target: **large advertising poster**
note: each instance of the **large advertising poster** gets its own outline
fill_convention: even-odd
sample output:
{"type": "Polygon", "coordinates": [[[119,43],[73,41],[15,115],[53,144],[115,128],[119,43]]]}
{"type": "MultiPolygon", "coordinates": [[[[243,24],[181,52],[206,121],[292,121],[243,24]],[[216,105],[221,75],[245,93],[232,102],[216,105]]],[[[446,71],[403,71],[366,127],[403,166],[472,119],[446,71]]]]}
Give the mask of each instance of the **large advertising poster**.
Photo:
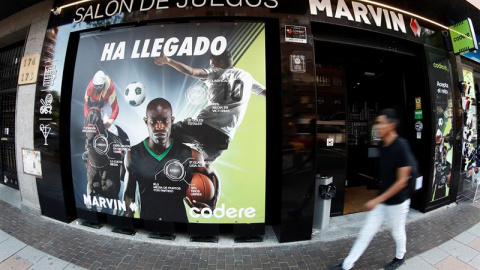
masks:
{"type": "Polygon", "coordinates": [[[261,23],[216,23],[160,24],[81,34],[75,65],[71,106],[71,137],[72,171],[77,208],[115,215],[169,222],[212,223],[263,223],[265,216],[265,166],[266,150],[265,25],[261,23]]]}
{"type": "Polygon", "coordinates": [[[434,201],[449,196],[452,164],[453,152],[453,89],[451,77],[451,67],[447,53],[437,50],[427,48],[427,53],[430,88],[432,90],[434,117],[434,138],[435,146],[433,180],[429,189],[429,201],[434,201]]]}
{"type": "Polygon", "coordinates": [[[470,69],[462,68],[463,77],[463,81],[459,84],[461,96],[463,133],[462,142],[462,167],[461,171],[465,178],[470,180],[478,174],[478,169],[476,169],[478,163],[477,152],[477,103],[474,82],[473,72],[470,69]]]}

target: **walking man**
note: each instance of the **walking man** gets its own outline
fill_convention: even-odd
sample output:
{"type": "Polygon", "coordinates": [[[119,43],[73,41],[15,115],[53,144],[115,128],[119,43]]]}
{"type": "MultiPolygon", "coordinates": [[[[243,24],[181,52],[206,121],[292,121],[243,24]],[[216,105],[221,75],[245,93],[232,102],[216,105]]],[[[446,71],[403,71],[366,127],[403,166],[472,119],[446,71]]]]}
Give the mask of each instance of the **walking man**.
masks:
{"type": "Polygon", "coordinates": [[[366,220],[349,254],[342,264],[335,266],[329,269],[336,270],[349,270],[364,252],[385,219],[389,223],[392,235],[396,244],[396,257],[384,268],[388,270],[397,269],[404,261],[404,256],[406,252],[406,236],[405,225],[410,203],[407,187],[412,168],[412,162],[409,156],[411,151],[407,141],[398,135],[396,129],[399,123],[394,109],[385,109],[380,112],[375,121],[375,129],[382,141],[380,153],[379,166],[379,177],[381,184],[378,196],[365,203],[364,209],[370,211],[367,215],[366,220]]]}

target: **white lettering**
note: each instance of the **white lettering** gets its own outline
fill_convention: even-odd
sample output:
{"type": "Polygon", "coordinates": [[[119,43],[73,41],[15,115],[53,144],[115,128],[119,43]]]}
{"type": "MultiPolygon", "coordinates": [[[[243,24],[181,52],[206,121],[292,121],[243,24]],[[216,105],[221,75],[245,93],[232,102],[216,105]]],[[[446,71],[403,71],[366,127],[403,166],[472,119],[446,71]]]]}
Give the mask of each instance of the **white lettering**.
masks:
{"type": "Polygon", "coordinates": [[[161,54],[160,50],[161,50],[163,45],[161,43],[165,42],[164,41],[164,38],[158,38],[154,40],[154,42],[152,50],[151,57],[159,57],[161,54]]]}
{"type": "Polygon", "coordinates": [[[140,57],[140,53],[139,55],[138,50],[141,40],[136,40],[134,46],[132,53],[131,58],[138,58],[140,57]]]}
{"type": "Polygon", "coordinates": [[[245,217],[250,218],[256,217],[255,216],[255,210],[256,212],[255,208],[252,207],[248,207],[250,208],[245,209],[245,217]]]}
{"type": "Polygon", "coordinates": [[[192,37],[186,37],[179,50],[177,54],[178,56],[187,55],[191,55],[192,49],[192,37]]]}
{"type": "Polygon", "coordinates": [[[201,211],[201,215],[206,218],[211,218],[212,216],[212,210],[209,208],[203,208],[201,211]]]}
{"type": "Polygon", "coordinates": [[[185,8],[187,6],[188,0],[185,0],[184,5],[179,5],[181,4],[177,3],[177,7],[180,8],[185,8]]]}
{"type": "Polygon", "coordinates": [[[268,8],[276,8],[278,5],[278,1],[276,0],[272,0],[270,1],[274,3],[274,5],[270,5],[266,3],[268,2],[266,2],[263,4],[268,8]]]}
{"type": "Polygon", "coordinates": [[[337,4],[337,10],[336,8],[335,18],[340,18],[343,16],[347,17],[349,19],[347,20],[353,21],[353,18],[348,8],[348,7],[344,1],[345,0],[339,0],[337,4]]]}
{"type": "Polygon", "coordinates": [[[106,43],[104,46],[103,53],[102,51],[101,61],[110,60],[111,60],[113,52],[115,45],[115,43],[106,43]]]}
{"type": "Polygon", "coordinates": [[[92,206],[99,206],[99,201],[98,203],[97,197],[93,197],[92,202],[92,206]]]}
{"type": "Polygon", "coordinates": [[[126,8],[125,9],[129,12],[132,12],[133,5],[133,1],[135,0],[130,0],[130,5],[127,5],[126,1],[124,0],[122,0],[120,9],[122,9],[122,6],[126,8]]]}
{"type": "Polygon", "coordinates": [[[215,0],[211,0],[211,5],[212,7],[217,6],[222,7],[225,5],[222,3],[215,3],[215,0]]]}
{"type": "Polygon", "coordinates": [[[234,218],[238,215],[236,215],[237,211],[237,209],[233,208],[229,208],[228,210],[227,208],[226,214],[228,218],[234,218]]]}
{"type": "Polygon", "coordinates": [[[120,59],[124,59],[125,51],[125,41],[123,41],[119,43],[119,45],[112,58],[112,60],[120,59]]]}
{"type": "Polygon", "coordinates": [[[356,22],[360,22],[363,20],[367,24],[371,24],[371,23],[367,16],[368,15],[368,11],[366,6],[363,4],[356,2],[352,2],[353,12],[354,12],[355,20],[356,22]]]}
{"type": "Polygon", "coordinates": [[[388,29],[392,29],[390,21],[390,19],[389,15],[388,10],[383,10],[384,15],[386,23],[387,30],[388,29]]]}
{"type": "Polygon", "coordinates": [[[210,48],[213,55],[219,55],[224,52],[227,46],[227,42],[226,38],[222,36],[218,36],[213,40],[211,44],[211,48],[210,48]]]}
{"type": "Polygon", "coordinates": [[[231,219],[244,217],[249,218],[254,218],[256,215],[256,209],[252,207],[236,209],[237,208],[231,207],[226,209],[225,203],[224,205],[223,203],[213,211],[209,208],[203,208],[201,211],[196,207],[192,207],[189,211],[189,216],[193,218],[197,218],[202,217],[207,219],[212,217],[219,218],[227,217],[231,219]],[[196,213],[200,212],[200,214],[196,213]]]}
{"type": "Polygon", "coordinates": [[[232,7],[235,7],[242,6],[242,0],[238,0],[238,3],[234,4],[231,3],[230,0],[227,0],[227,4],[232,7]]]}
{"type": "Polygon", "coordinates": [[[203,0],[203,3],[198,4],[194,3],[196,2],[196,0],[192,0],[192,5],[195,7],[200,7],[205,6],[206,2],[206,0],[203,0]]]}
{"type": "Polygon", "coordinates": [[[99,199],[100,206],[103,208],[106,208],[106,202],[105,198],[101,197],[99,199]]]}
{"type": "Polygon", "coordinates": [[[76,11],[76,15],[79,16],[79,19],[74,19],[73,22],[77,23],[83,21],[83,17],[82,13],[84,10],[84,9],[82,6],[80,9],[79,7],[76,11]]]}
{"type": "Polygon", "coordinates": [[[168,57],[173,56],[177,50],[178,49],[178,45],[171,45],[172,43],[175,44],[179,42],[178,38],[169,38],[165,44],[164,50],[164,54],[168,57]]]}
{"type": "Polygon", "coordinates": [[[99,7],[100,9],[100,4],[97,4],[97,7],[95,13],[95,19],[103,18],[105,16],[101,15],[98,15],[99,7]]]}
{"type": "Polygon", "coordinates": [[[112,1],[108,3],[106,7],[106,15],[110,17],[116,14],[119,8],[119,3],[116,1],[112,1]],[[113,12],[109,12],[110,7],[113,3],[114,7],[114,8],[113,12]]]}
{"type": "Polygon", "coordinates": [[[406,29],[404,20],[402,14],[397,14],[392,11],[390,11],[390,14],[392,21],[393,26],[395,31],[399,31],[399,27],[403,33],[406,33],[406,29]]]}
{"type": "Polygon", "coordinates": [[[148,46],[150,42],[150,39],[146,39],[144,42],[141,55],[142,58],[147,58],[151,55],[150,54],[148,51],[148,46]]]}
{"type": "Polygon", "coordinates": [[[332,9],[330,0],[322,0],[321,4],[318,0],[310,0],[310,9],[311,15],[317,15],[317,10],[320,11],[325,11],[326,9],[326,13],[327,17],[333,17],[332,9]]]}
{"type": "MultiPolygon", "coordinates": [[[[95,195],[93,198],[84,194],[83,193],[83,198],[85,206],[93,206],[112,209],[120,209],[124,211],[126,211],[126,203],[123,201],[119,200],[102,198],[103,197],[97,198],[95,195]]],[[[132,211],[136,211],[136,209],[132,209],[132,211]]]]}
{"type": "Polygon", "coordinates": [[[367,5],[367,6],[369,10],[372,15],[373,19],[375,22],[376,26],[381,27],[382,25],[382,9],[379,7],[378,6],[375,13],[375,9],[370,5],[367,5]]]}
{"type": "Polygon", "coordinates": [[[93,8],[94,7],[90,6],[89,7],[87,10],[87,11],[84,16],[84,20],[86,17],[90,17],[90,19],[93,19],[93,8]]]}
{"type": "Polygon", "coordinates": [[[403,14],[391,11],[370,5],[366,5],[355,1],[351,1],[351,8],[347,5],[345,0],[338,0],[334,7],[336,7],[335,14],[333,14],[331,0],[309,0],[310,10],[311,15],[318,15],[318,11],[324,12],[327,17],[333,17],[339,19],[345,18],[348,20],[363,23],[370,25],[372,24],[371,20],[373,20],[376,26],[382,27],[382,19],[386,23],[385,27],[388,29],[392,29],[395,31],[400,31],[404,33],[407,33],[403,14]]]}
{"type": "Polygon", "coordinates": [[[146,11],[150,10],[153,6],[154,5],[154,1],[152,0],[151,1],[151,5],[145,8],[144,7],[144,1],[146,0],[142,0],[141,3],[140,7],[140,11],[146,11]]]}
{"type": "Polygon", "coordinates": [[[256,4],[252,4],[248,1],[250,0],[246,0],[247,5],[251,7],[257,7],[261,5],[262,1],[263,0],[258,0],[258,3],[256,4]]]}
{"type": "Polygon", "coordinates": [[[196,55],[202,55],[206,53],[208,51],[210,42],[208,38],[204,37],[198,37],[196,42],[194,52],[193,54],[196,55]]]}
{"type": "Polygon", "coordinates": [[[194,218],[196,218],[200,217],[200,215],[194,212],[196,211],[200,210],[199,209],[195,207],[191,208],[189,211],[189,215],[194,218]]]}
{"type": "Polygon", "coordinates": [[[164,9],[168,9],[168,4],[164,6],[160,6],[160,5],[163,1],[164,4],[165,2],[168,3],[168,0],[156,0],[158,1],[157,4],[156,8],[157,10],[164,9]]]}

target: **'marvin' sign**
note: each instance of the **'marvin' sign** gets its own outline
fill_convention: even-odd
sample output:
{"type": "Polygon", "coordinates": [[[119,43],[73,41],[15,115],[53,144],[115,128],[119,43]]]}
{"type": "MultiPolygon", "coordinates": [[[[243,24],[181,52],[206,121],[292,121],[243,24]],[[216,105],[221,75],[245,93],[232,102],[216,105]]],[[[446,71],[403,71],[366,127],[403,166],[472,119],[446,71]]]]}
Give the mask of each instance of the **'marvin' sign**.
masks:
{"type": "Polygon", "coordinates": [[[332,6],[331,0],[309,0],[310,6],[310,15],[318,15],[319,12],[324,12],[327,17],[339,19],[346,19],[353,22],[363,23],[369,25],[374,25],[382,28],[386,27],[387,29],[407,34],[406,25],[403,16],[403,14],[394,12],[383,8],[361,3],[355,1],[351,1],[351,6],[347,5],[344,0],[338,0],[336,7],[332,6]]]}

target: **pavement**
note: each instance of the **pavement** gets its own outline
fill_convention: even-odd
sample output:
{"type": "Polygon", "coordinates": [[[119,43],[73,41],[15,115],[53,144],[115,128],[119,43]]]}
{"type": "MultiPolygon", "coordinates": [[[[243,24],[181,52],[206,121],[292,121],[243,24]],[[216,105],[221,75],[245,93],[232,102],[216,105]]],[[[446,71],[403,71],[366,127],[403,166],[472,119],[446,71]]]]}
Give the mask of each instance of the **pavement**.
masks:
{"type": "MultiPolygon", "coordinates": [[[[341,262],[346,256],[364,219],[365,213],[354,214],[332,218],[328,229],[324,230],[313,229],[312,240],[292,243],[278,243],[271,228],[267,227],[263,243],[235,243],[229,235],[221,235],[218,243],[206,243],[190,242],[188,235],[178,235],[174,241],[147,238],[149,233],[138,231],[133,237],[111,232],[112,228],[106,225],[99,229],[90,228],[81,225],[81,219],[68,224],[21,210],[21,199],[18,191],[0,184],[0,205],[2,213],[0,217],[0,270],[9,269],[19,270],[24,269],[50,270],[63,269],[236,269],[326,269],[341,262]]],[[[465,200],[424,214],[411,210],[407,219],[407,235],[408,239],[406,261],[401,268],[405,270],[454,269],[480,269],[480,203],[465,200]]],[[[380,269],[393,259],[395,250],[393,241],[386,227],[382,227],[364,254],[357,263],[354,269],[380,269]]]]}

